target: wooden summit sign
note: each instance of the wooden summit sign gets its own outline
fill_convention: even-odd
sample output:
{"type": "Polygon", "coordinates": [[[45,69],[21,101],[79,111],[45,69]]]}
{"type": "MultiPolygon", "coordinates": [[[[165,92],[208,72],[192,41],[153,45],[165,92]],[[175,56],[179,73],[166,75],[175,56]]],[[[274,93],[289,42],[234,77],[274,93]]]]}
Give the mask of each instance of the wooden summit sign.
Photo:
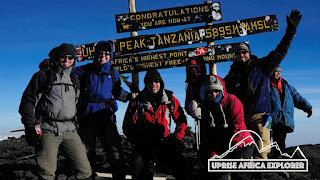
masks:
{"type": "Polygon", "coordinates": [[[114,44],[114,51],[116,56],[121,55],[141,52],[144,51],[153,50],[184,45],[188,45],[192,44],[212,41],[217,40],[226,39],[267,32],[274,31],[278,30],[278,24],[276,15],[268,15],[259,17],[241,20],[218,24],[202,26],[191,28],[184,29],[177,32],[166,33],[150,35],[143,35],[139,36],[113,40],[114,44]]]}
{"type": "Polygon", "coordinates": [[[240,43],[232,43],[230,44],[214,45],[207,47],[201,47],[182,49],[165,51],[145,53],[141,54],[127,55],[123,56],[115,57],[112,61],[113,66],[121,73],[129,73],[136,72],[145,71],[151,68],[155,68],[160,69],[178,67],[185,66],[187,61],[191,58],[197,56],[203,56],[206,63],[213,62],[222,62],[229,61],[235,58],[236,46],[240,43]]]}
{"type": "Polygon", "coordinates": [[[115,15],[116,25],[118,33],[149,29],[187,24],[203,22],[208,22],[217,21],[222,19],[221,11],[219,2],[215,2],[213,3],[209,3],[194,5],[178,7],[166,9],[162,9],[150,11],[146,11],[134,13],[121,14],[115,15]]]}

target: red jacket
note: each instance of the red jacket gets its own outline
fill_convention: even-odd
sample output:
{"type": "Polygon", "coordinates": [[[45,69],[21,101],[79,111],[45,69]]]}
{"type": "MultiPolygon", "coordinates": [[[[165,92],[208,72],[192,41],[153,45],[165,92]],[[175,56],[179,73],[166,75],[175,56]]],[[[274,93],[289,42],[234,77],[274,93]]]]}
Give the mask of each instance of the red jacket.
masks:
{"type": "MultiPolygon", "coordinates": [[[[236,133],[240,131],[241,130],[247,130],[245,123],[244,116],[243,105],[241,102],[235,95],[227,93],[225,86],[225,83],[220,76],[212,75],[218,78],[221,82],[223,86],[224,92],[224,97],[222,101],[222,107],[226,117],[227,123],[232,121],[231,125],[230,123],[227,124],[234,126],[231,128],[234,128],[234,133],[236,133]]],[[[235,144],[239,142],[243,139],[252,135],[247,131],[243,132],[242,132],[238,135],[233,138],[232,142],[235,144]]],[[[246,144],[252,142],[252,138],[247,138],[245,141],[246,144]]],[[[242,147],[242,144],[240,144],[240,147],[242,147]]]]}
{"type": "MultiPolygon", "coordinates": [[[[244,116],[243,106],[240,100],[235,96],[231,94],[227,93],[224,82],[219,76],[213,75],[219,79],[223,86],[224,99],[222,99],[221,106],[212,112],[213,120],[210,116],[210,107],[204,102],[203,110],[202,114],[203,116],[201,120],[200,119],[201,125],[201,146],[204,152],[207,159],[207,155],[211,156],[213,152],[220,155],[229,149],[229,145],[230,139],[232,142],[231,147],[240,142],[244,139],[245,144],[249,144],[252,143],[252,137],[250,132],[246,131],[239,133],[239,131],[243,130],[247,130],[245,123],[244,116]],[[228,124],[227,128],[224,127],[224,121],[228,124]],[[211,122],[215,122],[215,126],[211,127],[211,122]],[[238,134],[232,138],[237,132],[238,134]]],[[[242,148],[243,144],[242,143],[237,146],[242,148]]],[[[204,96],[200,98],[204,101],[204,96]]]]}
{"type": "Polygon", "coordinates": [[[174,107],[172,115],[173,115],[173,119],[176,124],[174,135],[177,139],[182,140],[185,134],[187,123],[185,115],[183,110],[178,100],[173,96],[171,91],[164,90],[161,102],[159,107],[155,110],[152,106],[150,102],[141,100],[143,96],[146,96],[144,91],[141,92],[138,97],[129,103],[124,119],[123,124],[123,130],[124,134],[130,138],[135,135],[133,131],[136,129],[138,119],[141,118],[150,123],[156,124],[156,123],[163,125],[165,130],[163,136],[163,137],[167,137],[170,133],[170,129],[169,125],[170,119],[170,112],[169,108],[168,108],[170,104],[174,103],[173,107],[174,107]],[[165,91],[171,93],[173,102],[170,102],[169,98],[165,91]],[[139,117],[139,112],[144,106],[143,117],[139,117]]]}

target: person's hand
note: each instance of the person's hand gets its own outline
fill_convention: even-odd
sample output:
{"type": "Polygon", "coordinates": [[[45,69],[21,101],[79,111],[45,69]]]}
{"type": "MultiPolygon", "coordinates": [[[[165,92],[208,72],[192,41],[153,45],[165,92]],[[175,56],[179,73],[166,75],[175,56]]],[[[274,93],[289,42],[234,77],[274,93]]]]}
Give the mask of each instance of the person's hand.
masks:
{"type": "Polygon", "coordinates": [[[25,127],[25,130],[26,140],[28,144],[35,147],[39,145],[40,141],[40,139],[41,135],[37,133],[35,127],[33,126],[31,127],[25,127]]]}
{"type": "Polygon", "coordinates": [[[309,109],[305,112],[309,115],[307,115],[308,118],[312,116],[312,108],[309,109]]]}
{"type": "Polygon", "coordinates": [[[302,17],[302,15],[300,15],[300,11],[296,10],[292,10],[291,14],[289,15],[291,16],[287,16],[286,21],[287,21],[288,29],[292,30],[296,30],[302,17]]]}
{"type": "Polygon", "coordinates": [[[199,120],[201,119],[201,109],[198,105],[198,103],[194,100],[192,100],[189,105],[188,109],[189,109],[190,114],[194,119],[199,120]]]}

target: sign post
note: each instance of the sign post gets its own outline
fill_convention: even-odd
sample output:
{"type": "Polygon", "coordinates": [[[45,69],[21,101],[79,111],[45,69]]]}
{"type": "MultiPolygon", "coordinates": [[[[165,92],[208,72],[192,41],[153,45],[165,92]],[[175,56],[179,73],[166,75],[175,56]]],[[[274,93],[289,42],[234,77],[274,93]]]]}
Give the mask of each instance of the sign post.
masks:
{"type": "MultiPolygon", "coordinates": [[[[139,73],[137,72],[133,72],[132,75],[132,88],[131,90],[132,94],[132,98],[134,98],[138,95],[139,91],[139,73]]],[[[135,4],[135,0],[129,0],[129,9],[130,13],[135,13],[136,11],[135,4]]],[[[132,33],[131,31],[131,37],[135,37],[139,35],[138,34],[137,31],[133,31],[132,33]]]]}
{"type": "MultiPolygon", "coordinates": [[[[209,71],[210,75],[213,74],[213,75],[217,75],[217,67],[216,63],[209,63],[209,71]]],[[[207,42],[207,46],[215,45],[214,44],[213,40],[212,42],[207,42]]],[[[209,25],[213,25],[213,23],[211,22],[205,24],[209,25]]],[[[205,2],[208,3],[208,4],[212,2],[210,1],[205,2]]]]}

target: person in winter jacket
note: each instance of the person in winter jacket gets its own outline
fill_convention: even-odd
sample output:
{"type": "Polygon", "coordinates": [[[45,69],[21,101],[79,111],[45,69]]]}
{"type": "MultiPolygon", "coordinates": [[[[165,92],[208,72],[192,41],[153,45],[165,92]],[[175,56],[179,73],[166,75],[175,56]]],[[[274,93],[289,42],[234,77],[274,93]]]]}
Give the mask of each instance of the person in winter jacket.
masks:
{"type": "Polygon", "coordinates": [[[206,78],[206,68],[205,63],[202,56],[197,56],[187,61],[186,68],[186,81],[187,85],[186,89],[185,108],[186,112],[191,116],[196,119],[200,114],[202,112],[191,111],[191,107],[190,103],[193,99],[197,102],[201,101],[200,100],[200,96],[203,96],[204,91],[203,90],[203,84],[206,78]]]}
{"type": "Polygon", "coordinates": [[[61,146],[70,160],[77,179],[89,179],[91,175],[92,171],[87,157],[85,148],[76,130],[76,106],[79,96],[79,83],[77,78],[72,72],[75,62],[74,60],[76,53],[75,47],[71,44],[64,43],[59,46],[51,50],[49,54],[52,67],[48,72],[41,70],[34,74],[23,94],[19,109],[25,129],[26,138],[27,142],[35,147],[35,157],[37,165],[39,168],[39,175],[41,179],[55,179],[55,174],[59,147],[61,146]]]}
{"type": "MultiPolygon", "coordinates": [[[[234,146],[237,147],[224,158],[235,159],[246,159],[251,158],[253,149],[252,148],[251,143],[253,143],[253,138],[247,130],[244,119],[243,106],[239,99],[235,96],[227,92],[225,88],[224,81],[219,76],[213,75],[208,76],[203,84],[203,92],[200,96],[200,101],[198,103],[199,108],[201,108],[200,127],[200,157],[207,170],[208,159],[216,155],[221,155],[234,146]],[[231,140],[231,147],[229,147],[229,143],[231,140]],[[244,147],[249,145],[250,147],[244,147]]],[[[234,174],[235,178],[238,179],[240,174],[234,174]]]]}
{"type": "MultiPolygon", "coordinates": [[[[266,57],[258,58],[251,54],[250,46],[246,43],[240,43],[237,48],[236,58],[231,66],[228,74],[224,79],[226,84],[226,88],[228,92],[235,95],[243,104],[247,128],[256,132],[261,136],[263,143],[260,143],[255,135],[254,137],[259,144],[259,148],[265,147],[270,144],[270,131],[269,127],[270,123],[271,104],[270,97],[270,83],[269,76],[274,68],[279,65],[286,55],[292,41],[301,18],[300,12],[294,9],[288,17],[287,15],[287,23],[288,25],[284,36],[275,50],[270,52],[266,57]]],[[[256,154],[256,158],[262,158],[267,159],[267,153],[271,151],[269,150],[256,154]]]]}
{"type": "Polygon", "coordinates": [[[85,65],[74,67],[73,72],[80,78],[81,90],[80,98],[81,104],[79,108],[79,133],[87,148],[89,161],[94,172],[96,170],[95,165],[96,162],[95,158],[96,154],[95,150],[96,144],[96,138],[98,138],[107,154],[109,156],[113,179],[125,179],[125,167],[121,144],[121,138],[117,130],[116,119],[115,113],[118,109],[116,99],[125,102],[130,98],[130,94],[121,87],[120,73],[112,67],[113,54],[112,41],[101,41],[96,45],[94,61],[85,65]]]}
{"type": "MultiPolygon", "coordinates": [[[[276,67],[273,74],[270,76],[271,84],[271,97],[272,119],[272,124],[271,124],[273,132],[272,137],[273,135],[273,141],[279,145],[281,151],[284,152],[285,148],[285,141],[287,133],[290,133],[294,131],[294,107],[302,110],[308,114],[308,119],[312,114],[312,107],[308,101],[300,95],[294,87],[289,84],[286,80],[281,77],[281,67],[276,67]]],[[[274,158],[278,158],[280,155],[279,151],[275,151],[273,155],[274,158]]]]}
{"type": "Polygon", "coordinates": [[[185,164],[181,154],[181,149],[178,148],[185,134],[187,122],[182,108],[178,100],[173,95],[171,91],[164,89],[164,83],[159,73],[155,68],[147,71],[144,80],[145,86],[138,96],[129,103],[125,116],[123,124],[123,132],[131,141],[135,146],[133,153],[133,179],[145,180],[148,179],[152,180],[154,173],[154,163],[169,163],[175,171],[174,175],[176,179],[188,179],[187,173],[184,168],[185,164]],[[176,125],[174,133],[170,133],[171,118],[173,119],[176,125]]]}

